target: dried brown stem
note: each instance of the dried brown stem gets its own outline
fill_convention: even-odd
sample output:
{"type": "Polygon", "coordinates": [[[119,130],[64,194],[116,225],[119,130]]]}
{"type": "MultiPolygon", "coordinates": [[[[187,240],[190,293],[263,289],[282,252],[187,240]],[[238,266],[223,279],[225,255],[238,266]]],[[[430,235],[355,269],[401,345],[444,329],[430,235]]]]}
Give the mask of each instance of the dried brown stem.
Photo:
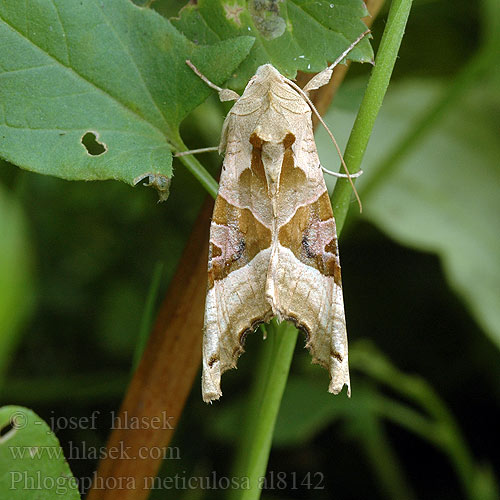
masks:
{"type": "Polygon", "coordinates": [[[143,500],[148,497],[151,484],[158,471],[162,461],[156,452],[167,447],[172,437],[201,361],[201,345],[205,291],[208,243],[208,231],[213,203],[210,199],[201,211],[160,310],[153,330],[138,368],[133,377],[119,413],[121,428],[114,428],[107,444],[107,451],[117,450],[117,458],[110,453],[100,462],[92,488],[86,500],[143,500]],[[138,429],[130,428],[133,421],[142,422],[138,429]]]}

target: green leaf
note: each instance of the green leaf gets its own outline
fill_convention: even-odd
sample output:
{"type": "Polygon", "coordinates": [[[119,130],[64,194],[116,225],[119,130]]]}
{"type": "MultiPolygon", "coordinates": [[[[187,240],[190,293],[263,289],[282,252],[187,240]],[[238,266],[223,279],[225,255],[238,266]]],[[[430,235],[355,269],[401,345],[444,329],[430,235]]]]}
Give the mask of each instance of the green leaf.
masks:
{"type": "Polygon", "coordinates": [[[53,500],[59,498],[71,500],[80,498],[76,481],[65,459],[57,437],[52,433],[47,424],[29,409],[15,406],[0,407],[0,428],[2,432],[0,439],[0,497],[11,500],[53,500]]]}
{"type": "MultiPolygon", "coordinates": [[[[256,42],[249,55],[237,71],[230,85],[238,89],[243,88],[259,66],[266,63],[272,63],[283,75],[294,79],[297,70],[309,72],[319,72],[327,66],[327,62],[335,60],[350,43],[367,28],[361,19],[368,14],[363,0],[342,0],[333,2],[322,0],[312,2],[305,0],[251,0],[247,2],[243,0],[201,0],[197,3],[187,5],[181,12],[180,18],[172,21],[187,37],[200,43],[211,43],[240,35],[251,35],[256,37],[256,42]]],[[[349,54],[349,59],[361,62],[373,61],[373,53],[369,41],[365,39],[349,54]]]]}
{"type": "MultiPolygon", "coordinates": [[[[0,385],[12,353],[18,341],[22,324],[31,310],[33,294],[31,270],[31,249],[28,237],[26,223],[23,212],[16,199],[12,197],[0,185],[0,321],[0,385]]],[[[7,165],[0,161],[0,167],[7,169],[7,165]]]]}
{"type": "MultiPolygon", "coordinates": [[[[366,173],[359,180],[359,189],[365,208],[363,214],[399,242],[423,250],[437,253],[440,257],[449,282],[490,338],[500,347],[500,268],[498,264],[500,245],[497,216],[500,211],[500,171],[498,164],[500,145],[497,132],[500,126],[500,101],[496,85],[484,84],[469,93],[402,162],[396,172],[377,183],[377,187],[363,198],[363,188],[377,178],[379,163],[412,126],[421,114],[447,90],[444,86],[434,82],[413,81],[393,86],[382,109],[363,166],[366,173]]],[[[348,111],[331,111],[327,119],[339,136],[350,128],[354,115],[348,111]]],[[[320,134],[318,141],[323,152],[332,151],[325,134],[320,134]]],[[[331,155],[322,154],[323,162],[331,169],[337,168],[331,155]]]]}
{"type": "Polygon", "coordinates": [[[168,21],[150,9],[137,7],[128,0],[85,1],[71,0],[4,0],[0,4],[0,156],[23,168],[68,179],[79,180],[118,179],[133,185],[145,176],[163,191],[167,190],[172,171],[171,147],[182,148],[178,128],[183,118],[212,92],[184,63],[189,57],[216,83],[222,84],[250,50],[253,40],[249,37],[228,40],[210,47],[196,45],[183,36],[168,21]]]}

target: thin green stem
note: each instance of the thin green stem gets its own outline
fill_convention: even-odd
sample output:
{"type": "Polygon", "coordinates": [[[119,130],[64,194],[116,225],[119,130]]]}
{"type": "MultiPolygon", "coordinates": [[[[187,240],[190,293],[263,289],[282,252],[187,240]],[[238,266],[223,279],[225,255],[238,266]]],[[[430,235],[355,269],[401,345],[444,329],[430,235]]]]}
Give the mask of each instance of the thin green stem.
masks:
{"type": "MultiPolygon", "coordinates": [[[[297,337],[297,331],[288,325],[286,333],[278,331],[270,332],[274,339],[265,347],[260,364],[260,368],[256,370],[254,386],[248,405],[247,421],[242,429],[242,440],[239,447],[236,462],[236,473],[249,477],[250,485],[249,490],[234,490],[231,495],[232,499],[254,500],[260,498],[259,480],[264,476],[266,471],[275,423],[284,390],[297,337]]],[[[402,38],[411,6],[413,0],[393,0],[385,30],[376,60],[376,64],[369,82],[361,107],[348,143],[345,157],[351,173],[358,171],[378,112],[387,88],[402,38]]],[[[347,180],[338,180],[332,199],[338,234],[340,233],[348,210],[352,190],[347,180]]]]}
{"type": "Polygon", "coordinates": [[[140,361],[145,347],[147,343],[153,322],[154,308],[158,295],[162,275],[164,266],[164,262],[157,262],[154,267],[153,274],[146,299],[140,325],[137,343],[136,344],[132,364],[132,373],[135,372],[140,361]]]}
{"type": "MultiPolygon", "coordinates": [[[[187,168],[213,198],[216,198],[218,190],[218,183],[213,177],[195,157],[194,155],[179,156],[178,158],[187,168]]],[[[185,151],[188,149],[179,137],[171,140],[172,149],[175,153],[185,151]]]]}
{"type": "Polygon", "coordinates": [[[242,436],[235,463],[235,477],[249,477],[249,489],[232,490],[231,499],[255,500],[260,498],[263,477],[265,477],[268,459],[271,447],[275,424],[286,383],[297,338],[298,331],[289,323],[284,323],[277,325],[274,321],[268,329],[269,336],[264,343],[262,348],[258,366],[255,371],[255,376],[248,406],[245,413],[245,421],[242,427],[242,436]]]}
{"type": "MultiPolygon", "coordinates": [[[[413,0],[393,0],[390,9],[387,23],[375,61],[375,66],[370,77],[365,94],[345,150],[344,159],[351,173],[357,172],[360,168],[377,115],[381,106],[390,80],[413,0]]],[[[351,196],[351,188],[349,182],[344,179],[338,179],[332,197],[332,203],[338,232],[343,227],[349,208],[351,196]]]]}
{"type": "Polygon", "coordinates": [[[498,47],[500,36],[500,14],[496,0],[483,0],[482,7],[483,42],[481,47],[473,57],[453,79],[443,95],[425,112],[394,147],[373,169],[377,174],[372,177],[363,185],[362,194],[363,199],[369,198],[372,193],[377,191],[378,187],[386,181],[401,164],[401,160],[416,146],[420,144],[422,140],[447,113],[451,109],[459,103],[465,93],[490,70],[491,66],[496,64],[498,47]]]}
{"type": "Polygon", "coordinates": [[[361,417],[358,425],[363,425],[363,430],[362,434],[365,438],[359,440],[377,477],[378,486],[383,492],[385,497],[389,499],[400,500],[400,499],[411,500],[415,498],[415,494],[410,489],[405,479],[394,451],[390,444],[390,440],[386,436],[382,422],[372,413],[368,413],[361,417]]]}
{"type": "Polygon", "coordinates": [[[179,157],[179,159],[188,169],[213,198],[215,199],[217,195],[218,189],[218,184],[213,177],[193,155],[188,155],[179,157]]]}
{"type": "MultiPolygon", "coordinates": [[[[405,374],[394,367],[375,349],[371,345],[358,343],[356,348],[352,350],[351,365],[370,376],[373,380],[378,380],[422,409],[428,415],[423,415],[415,410],[403,406],[391,400],[384,398],[379,398],[377,408],[379,414],[417,434],[432,443],[447,454],[455,469],[467,497],[471,500],[477,500],[482,497],[476,492],[476,480],[478,469],[456,422],[453,416],[444,403],[435,392],[432,387],[419,377],[405,374]]],[[[491,492],[495,491],[495,482],[491,480],[486,486],[485,491],[491,492]]],[[[493,498],[491,494],[483,498],[493,498]]],[[[486,476],[482,481],[488,480],[486,476]]]]}
{"type": "Polygon", "coordinates": [[[426,134],[430,132],[440,119],[446,115],[449,109],[453,108],[463,95],[474,83],[486,68],[488,59],[485,53],[479,53],[453,80],[451,85],[447,87],[445,94],[441,97],[428,109],[395,146],[373,169],[377,173],[363,185],[362,198],[366,199],[386,181],[401,164],[401,160],[416,146],[421,143],[426,134]]]}

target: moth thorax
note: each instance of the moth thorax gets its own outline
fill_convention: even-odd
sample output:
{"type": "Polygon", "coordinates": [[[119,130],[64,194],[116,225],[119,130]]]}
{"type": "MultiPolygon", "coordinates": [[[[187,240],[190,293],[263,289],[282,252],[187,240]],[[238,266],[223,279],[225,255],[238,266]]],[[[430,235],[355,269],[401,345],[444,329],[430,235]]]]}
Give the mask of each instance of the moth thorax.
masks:
{"type": "Polygon", "coordinates": [[[258,68],[255,76],[257,81],[262,82],[266,82],[270,83],[271,80],[276,80],[281,81],[282,77],[280,73],[270,64],[265,64],[258,68]]]}
{"type": "Polygon", "coordinates": [[[266,142],[262,146],[262,161],[267,182],[268,191],[269,195],[273,196],[278,192],[284,153],[284,146],[282,142],[278,143],[266,142]]]}

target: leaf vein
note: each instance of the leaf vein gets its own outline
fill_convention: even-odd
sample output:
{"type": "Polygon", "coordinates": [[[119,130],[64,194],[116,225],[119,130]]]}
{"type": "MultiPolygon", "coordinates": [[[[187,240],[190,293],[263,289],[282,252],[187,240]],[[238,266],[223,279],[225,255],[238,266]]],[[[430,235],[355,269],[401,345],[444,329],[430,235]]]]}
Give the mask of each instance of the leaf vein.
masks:
{"type": "Polygon", "coordinates": [[[92,87],[114,102],[127,112],[137,117],[141,121],[145,123],[161,134],[163,137],[166,134],[154,124],[148,120],[136,111],[130,108],[125,104],[109,93],[103,88],[99,86],[94,82],[87,79],[74,68],[66,65],[56,57],[37,45],[34,41],[27,37],[14,26],[9,23],[4,18],[0,18],[3,22],[19,35],[23,39],[29,42],[34,47],[61,66],[78,77],[84,82],[92,87]]]}
{"type": "Polygon", "coordinates": [[[58,21],[61,27],[65,44],[66,53],[67,57],[67,65],[71,67],[71,60],[69,48],[68,44],[66,31],[61,19],[59,11],[55,2],[55,0],[51,0],[52,5],[53,4],[55,12],[57,16],[58,21]]]}
{"type": "MultiPolygon", "coordinates": [[[[124,51],[129,57],[131,61],[136,69],[145,90],[151,101],[158,112],[162,121],[166,128],[168,128],[168,124],[166,118],[164,114],[159,107],[150,90],[147,85],[143,75],[140,70],[138,65],[136,61],[129,50],[127,46],[120,37],[118,33],[114,27],[109,21],[104,12],[102,14],[105,20],[107,25],[115,35],[117,39],[122,47],[124,51]]],[[[96,0],[93,1],[96,3],[96,0]]]]}
{"type": "Polygon", "coordinates": [[[325,26],[315,17],[302,6],[296,4],[293,0],[289,0],[289,4],[294,6],[296,9],[301,11],[308,17],[324,31],[328,31],[336,34],[340,36],[348,43],[350,43],[349,41],[344,34],[338,31],[325,26]]]}

